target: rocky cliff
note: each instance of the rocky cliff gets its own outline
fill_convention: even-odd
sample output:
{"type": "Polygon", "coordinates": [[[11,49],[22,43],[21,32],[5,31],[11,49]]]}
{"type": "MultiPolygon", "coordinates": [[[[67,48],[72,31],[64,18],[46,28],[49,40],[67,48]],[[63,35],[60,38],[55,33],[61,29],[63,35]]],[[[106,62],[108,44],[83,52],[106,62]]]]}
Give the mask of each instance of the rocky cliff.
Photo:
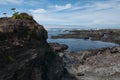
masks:
{"type": "MultiPolygon", "coordinates": [[[[18,18],[8,17],[10,18],[0,18],[0,80],[68,80],[72,79],[73,80],[75,79],[74,76],[70,75],[64,67],[64,64],[62,60],[52,49],[49,45],[46,40],[47,38],[47,32],[42,25],[38,24],[32,17],[32,19],[18,18]]],[[[29,16],[28,14],[24,13],[25,15],[29,16]]],[[[22,16],[21,13],[20,16],[22,16]]]]}

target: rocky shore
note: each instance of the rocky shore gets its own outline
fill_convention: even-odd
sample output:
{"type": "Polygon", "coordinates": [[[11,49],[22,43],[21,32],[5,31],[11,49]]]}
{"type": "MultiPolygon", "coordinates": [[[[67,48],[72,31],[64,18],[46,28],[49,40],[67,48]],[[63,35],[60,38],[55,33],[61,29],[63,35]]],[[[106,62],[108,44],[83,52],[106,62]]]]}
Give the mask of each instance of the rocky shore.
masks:
{"type": "Polygon", "coordinates": [[[105,48],[94,50],[79,51],[77,52],[69,52],[59,53],[59,54],[63,59],[66,68],[69,72],[70,73],[76,76],[77,80],[120,80],[120,62],[119,64],[120,60],[120,47],[113,47],[111,48],[105,48]]]}
{"type": "Polygon", "coordinates": [[[72,30],[68,32],[70,33],[66,34],[62,34],[55,36],[54,35],[50,38],[56,39],[57,38],[73,38],[86,39],[97,40],[102,41],[111,42],[115,43],[120,44],[120,29],[102,29],[100,30],[72,30]]]}
{"type": "MultiPolygon", "coordinates": [[[[65,67],[69,73],[74,74],[77,79],[78,80],[119,80],[120,78],[120,63],[119,65],[120,57],[120,48],[119,46],[117,47],[110,47],[98,49],[91,50],[87,50],[74,52],[70,52],[68,51],[64,52],[60,52],[58,53],[61,58],[62,56],[63,62],[64,60],[65,67]]],[[[54,39],[61,38],[73,38],[87,39],[103,41],[116,43],[119,44],[120,44],[120,29],[103,29],[99,30],[73,30],[69,31],[70,32],[66,34],[62,34],[55,36],[50,37],[54,39]]]]}

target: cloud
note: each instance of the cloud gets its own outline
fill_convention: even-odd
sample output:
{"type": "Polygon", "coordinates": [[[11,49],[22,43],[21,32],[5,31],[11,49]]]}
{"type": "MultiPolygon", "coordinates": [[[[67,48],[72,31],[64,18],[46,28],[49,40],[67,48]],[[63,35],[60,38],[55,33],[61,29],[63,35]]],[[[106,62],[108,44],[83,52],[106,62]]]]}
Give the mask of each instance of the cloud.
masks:
{"type": "Polygon", "coordinates": [[[37,7],[38,6],[39,7],[44,6],[50,3],[46,0],[24,0],[23,3],[23,4],[28,6],[37,7]]]}
{"type": "Polygon", "coordinates": [[[119,7],[120,2],[116,1],[113,1],[109,0],[111,1],[101,2],[102,1],[98,2],[87,3],[83,5],[79,4],[80,5],[68,4],[70,3],[60,6],[62,5],[57,5],[47,7],[49,8],[43,9],[38,8],[34,10],[35,9],[30,9],[29,12],[30,10],[32,14],[37,21],[43,24],[66,24],[70,25],[68,24],[75,25],[87,25],[91,24],[89,25],[96,24],[120,24],[120,19],[119,21],[120,17],[119,15],[120,13],[120,5],[119,7]],[[62,12],[59,12],[60,11],[62,12]]]}
{"type": "Polygon", "coordinates": [[[115,1],[111,0],[109,0],[104,2],[100,1],[102,2],[99,2],[95,1],[97,2],[87,3],[83,5],[79,4],[76,5],[78,6],[74,6],[71,10],[78,10],[87,11],[85,10],[90,11],[95,11],[109,9],[115,9],[119,8],[120,2],[120,1],[114,0],[115,1]]]}
{"type": "Polygon", "coordinates": [[[48,7],[58,10],[56,11],[59,11],[64,10],[72,8],[72,5],[70,4],[66,4],[62,6],[60,5],[54,5],[48,7]]]}
{"type": "Polygon", "coordinates": [[[0,4],[4,4],[2,5],[7,4],[22,4],[23,1],[21,0],[0,0],[0,4]]]}
{"type": "Polygon", "coordinates": [[[34,14],[38,14],[48,12],[44,9],[34,9],[36,10],[30,9],[29,11],[34,14]]]}

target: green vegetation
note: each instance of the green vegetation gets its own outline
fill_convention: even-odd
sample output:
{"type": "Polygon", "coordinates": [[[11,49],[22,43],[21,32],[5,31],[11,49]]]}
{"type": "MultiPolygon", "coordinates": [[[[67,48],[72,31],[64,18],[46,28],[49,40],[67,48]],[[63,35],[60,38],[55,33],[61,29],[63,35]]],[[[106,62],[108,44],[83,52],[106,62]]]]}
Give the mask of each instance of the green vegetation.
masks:
{"type": "Polygon", "coordinates": [[[20,17],[19,12],[15,12],[12,16],[12,18],[17,19],[21,18],[20,17]]]}
{"type": "Polygon", "coordinates": [[[5,15],[6,18],[8,16],[6,14],[8,13],[4,13],[2,14],[5,15]]]}
{"type": "MultiPolygon", "coordinates": [[[[30,15],[26,13],[20,13],[16,11],[16,8],[11,8],[11,10],[15,13],[12,14],[12,18],[15,19],[22,19],[29,20],[33,20],[33,17],[30,15]]],[[[3,13],[4,16],[7,17],[7,13],[3,13]]]]}
{"type": "Polygon", "coordinates": [[[33,20],[33,17],[27,14],[28,13],[23,13],[15,12],[12,16],[13,19],[24,19],[29,20],[33,20]]]}
{"type": "Polygon", "coordinates": [[[9,54],[8,59],[10,62],[14,61],[14,58],[10,55],[9,54]]]}
{"type": "Polygon", "coordinates": [[[12,12],[17,12],[15,10],[17,9],[15,8],[10,9],[14,11],[12,12]]]}

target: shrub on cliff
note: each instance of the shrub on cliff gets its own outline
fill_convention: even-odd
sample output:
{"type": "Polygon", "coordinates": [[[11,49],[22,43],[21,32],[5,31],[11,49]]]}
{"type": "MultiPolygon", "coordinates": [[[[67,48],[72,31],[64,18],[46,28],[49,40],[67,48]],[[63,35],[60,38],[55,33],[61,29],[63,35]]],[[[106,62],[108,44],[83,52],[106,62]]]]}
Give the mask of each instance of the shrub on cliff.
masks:
{"type": "Polygon", "coordinates": [[[15,12],[12,16],[13,19],[19,19],[20,17],[19,12],[15,12]]]}
{"type": "Polygon", "coordinates": [[[12,16],[13,19],[24,19],[29,20],[33,20],[33,17],[30,15],[26,13],[23,13],[15,12],[12,16]]]}
{"type": "Polygon", "coordinates": [[[24,19],[33,20],[33,17],[29,15],[26,13],[20,13],[20,16],[24,19]]]}

